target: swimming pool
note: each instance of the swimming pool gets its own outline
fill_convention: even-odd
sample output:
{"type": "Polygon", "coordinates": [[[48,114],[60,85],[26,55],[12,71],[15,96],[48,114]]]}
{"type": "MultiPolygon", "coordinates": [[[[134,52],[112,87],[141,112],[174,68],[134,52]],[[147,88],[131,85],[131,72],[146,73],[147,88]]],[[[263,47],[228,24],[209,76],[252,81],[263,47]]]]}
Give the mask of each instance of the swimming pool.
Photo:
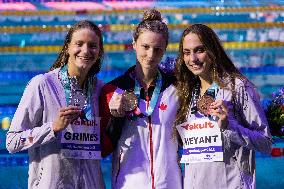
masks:
{"type": "MultiPolygon", "coordinates": [[[[12,155],[8,154],[0,154],[0,189],[27,189],[28,169],[28,159],[26,154],[16,154],[12,155]]],[[[284,156],[274,157],[258,153],[256,155],[256,171],[257,189],[284,188],[284,178],[283,180],[284,172],[284,156]]],[[[110,158],[102,160],[102,169],[107,189],[110,189],[111,162],[110,158]]],[[[281,143],[277,143],[277,146],[281,146],[284,147],[284,141],[281,143]]]]}

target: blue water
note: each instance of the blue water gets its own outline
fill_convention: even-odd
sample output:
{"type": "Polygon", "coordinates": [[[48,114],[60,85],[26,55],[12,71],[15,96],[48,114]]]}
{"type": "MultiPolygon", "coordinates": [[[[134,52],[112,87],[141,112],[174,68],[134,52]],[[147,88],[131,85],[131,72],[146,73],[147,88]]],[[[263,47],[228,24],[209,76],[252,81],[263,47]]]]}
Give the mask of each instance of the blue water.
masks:
{"type": "MultiPolygon", "coordinates": [[[[0,155],[0,189],[27,189],[28,169],[27,162],[23,162],[28,158],[23,154],[16,154],[14,155],[0,155]],[[3,164],[3,159],[6,159],[5,164],[3,164]]],[[[257,185],[257,189],[284,188],[284,178],[283,180],[284,172],[284,156],[277,157],[273,157],[257,153],[256,161],[257,169],[256,175],[257,185]]],[[[111,162],[108,160],[102,160],[102,169],[107,189],[110,189],[111,162]]],[[[284,147],[284,142],[282,146],[284,147]]]]}
{"type": "MultiPolygon", "coordinates": [[[[26,153],[7,154],[5,148],[5,132],[2,130],[0,130],[0,189],[27,189],[28,169],[28,157],[26,153]]],[[[274,157],[266,155],[260,153],[256,153],[256,171],[257,189],[284,188],[284,155],[279,157],[274,157]]],[[[111,159],[108,158],[101,160],[102,170],[107,189],[110,189],[111,184],[110,180],[111,172],[111,159]]],[[[278,139],[275,142],[274,147],[281,148],[284,150],[284,140],[278,139]]]]}

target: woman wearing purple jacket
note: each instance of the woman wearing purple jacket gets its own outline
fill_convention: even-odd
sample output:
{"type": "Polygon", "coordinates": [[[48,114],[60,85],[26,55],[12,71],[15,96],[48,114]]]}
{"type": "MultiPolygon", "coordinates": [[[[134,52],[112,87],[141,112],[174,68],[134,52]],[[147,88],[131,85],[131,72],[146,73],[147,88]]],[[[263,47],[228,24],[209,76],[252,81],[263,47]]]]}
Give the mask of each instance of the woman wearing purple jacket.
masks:
{"type": "Polygon", "coordinates": [[[28,188],[50,189],[55,188],[89,189],[100,189],[105,188],[100,167],[100,128],[98,116],[98,97],[102,84],[96,77],[100,69],[104,51],[103,50],[102,35],[100,30],[96,25],[89,21],[80,21],[71,27],[67,34],[63,47],[56,61],[53,65],[48,73],[37,75],[30,81],[26,88],[12,121],[11,126],[7,134],[6,145],[9,152],[13,153],[28,149],[29,159],[29,171],[28,188]]]}
{"type": "Polygon", "coordinates": [[[183,151],[181,162],[185,163],[184,188],[189,189],[193,188],[198,189],[211,188],[209,189],[255,188],[255,150],[270,154],[271,146],[271,137],[265,116],[260,104],[259,97],[253,84],[240,73],[226,54],[217,36],[211,28],[201,24],[195,24],[188,27],[183,33],[180,44],[178,60],[176,66],[177,86],[176,86],[180,104],[176,118],[175,127],[181,137],[183,142],[183,151]]]}

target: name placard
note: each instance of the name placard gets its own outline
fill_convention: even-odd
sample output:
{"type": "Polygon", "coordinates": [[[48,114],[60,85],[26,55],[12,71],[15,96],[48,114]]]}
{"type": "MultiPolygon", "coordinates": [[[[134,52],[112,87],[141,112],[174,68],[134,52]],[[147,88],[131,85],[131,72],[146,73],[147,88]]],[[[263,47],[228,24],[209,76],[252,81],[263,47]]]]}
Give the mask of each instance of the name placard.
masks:
{"type": "Polygon", "coordinates": [[[223,145],[221,137],[221,132],[217,122],[206,117],[206,118],[192,120],[191,122],[186,122],[177,126],[177,129],[182,139],[183,143],[183,152],[181,160],[181,163],[191,163],[206,162],[223,161],[223,145]]]}
{"type": "Polygon", "coordinates": [[[66,129],[62,131],[61,140],[61,152],[63,156],[67,158],[80,159],[101,159],[100,135],[100,118],[96,116],[95,120],[87,121],[82,120],[79,118],[69,125],[66,129]]]}

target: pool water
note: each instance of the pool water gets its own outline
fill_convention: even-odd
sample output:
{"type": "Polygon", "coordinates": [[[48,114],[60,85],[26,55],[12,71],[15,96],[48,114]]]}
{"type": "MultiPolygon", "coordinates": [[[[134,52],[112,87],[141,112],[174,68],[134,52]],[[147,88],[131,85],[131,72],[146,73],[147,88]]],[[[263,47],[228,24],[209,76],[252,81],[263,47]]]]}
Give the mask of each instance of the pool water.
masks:
{"type": "MultiPolygon", "coordinates": [[[[256,161],[257,165],[257,172],[256,176],[257,184],[257,189],[284,188],[284,178],[283,180],[284,172],[284,156],[277,157],[273,157],[257,153],[256,161]]],[[[0,167],[0,189],[27,189],[28,168],[27,163],[23,162],[25,165],[17,165],[15,158],[10,158],[11,162],[6,161],[6,165],[3,164],[3,160],[4,156],[5,156],[7,160],[7,156],[12,157],[16,157],[20,159],[23,154],[16,154],[14,155],[0,155],[0,167]]],[[[107,189],[111,188],[110,176],[111,174],[111,164],[110,160],[102,160],[102,169],[107,189]]],[[[22,163],[19,160],[18,162],[20,164],[22,163]]]]}

